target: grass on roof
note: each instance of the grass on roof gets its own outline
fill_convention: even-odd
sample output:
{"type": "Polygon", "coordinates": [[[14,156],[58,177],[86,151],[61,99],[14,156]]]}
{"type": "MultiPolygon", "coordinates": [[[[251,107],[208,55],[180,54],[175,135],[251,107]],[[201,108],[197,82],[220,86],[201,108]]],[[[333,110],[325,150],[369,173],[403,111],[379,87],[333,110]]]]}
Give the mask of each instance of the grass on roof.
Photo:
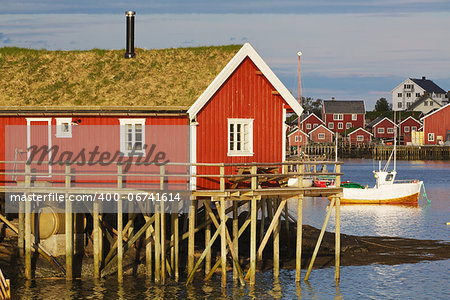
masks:
{"type": "Polygon", "coordinates": [[[163,49],[154,50],[136,49],[136,59],[123,59],[124,50],[109,50],[95,49],[84,51],[57,51],[39,50],[10,47],[0,48],[0,106],[77,106],[81,105],[92,106],[190,106],[201,94],[241,47],[241,45],[163,49]]]}

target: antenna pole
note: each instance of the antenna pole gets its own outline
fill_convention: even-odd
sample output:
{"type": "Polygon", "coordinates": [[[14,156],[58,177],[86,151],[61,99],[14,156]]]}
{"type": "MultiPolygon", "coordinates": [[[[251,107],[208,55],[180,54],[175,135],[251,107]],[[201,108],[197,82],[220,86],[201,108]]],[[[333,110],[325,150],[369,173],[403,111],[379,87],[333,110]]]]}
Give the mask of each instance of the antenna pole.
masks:
{"type": "MultiPolygon", "coordinates": [[[[297,53],[298,57],[298,101],[301,107],[303,108],[302,94],[301,87],[301,82],[300,63],[300,58],[302,54],[301,50],[297,53]]],[[[302,115],[298,116],[298,126],[299,134],[301,129],[302,131],[301,125],[302,119],[302,115]]],[[[300,156],[300,140],[299,138],[298,147],[298,156],[300,156]]]]}

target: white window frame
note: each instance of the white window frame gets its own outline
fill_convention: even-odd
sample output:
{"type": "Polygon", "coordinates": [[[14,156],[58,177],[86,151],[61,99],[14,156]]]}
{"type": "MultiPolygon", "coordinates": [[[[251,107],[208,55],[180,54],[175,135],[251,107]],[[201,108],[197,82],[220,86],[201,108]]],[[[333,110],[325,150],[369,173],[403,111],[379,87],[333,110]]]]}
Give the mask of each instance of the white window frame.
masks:
{"type": "Polygon", "coordinates": [[[384,128],[380,127],[381,128],[377,128],[377,133],[380,134],[384,134],[385,133],[384,128]]]}
{"type": "Polygon", "coordinates": [[[295,136],[295,140],[294,138],[295,142],[299,142],[299,136],[295,136]]]}
{"type": "Polygon", "coordinates": [[[411,126],[411,131],[417,131],[417,126],[411,126]]]}
{"type": "Polygon", "coordinates": [[[350,129],[352,127],[352,123],[351,122],[347,122],[346,125],[346,129],[350,129]]]}
{"type": "Polygon", "coordinates": [[[309,123],[306,124],[306,129],[309,129],[307,130],[311,129],[311,124],[309,123]]]}
{"type": "Polygon", "coordinates": [[[330,129],[334,129],[334,123],[333,122],[329,122],[328,124],[328,128],[330,129]]]}
{"type": "Polygon", "coordinates": [[[357,119],[357,114],[352,114],[352,121],[356,121],[357,119]]]}
{"type": "Polygon", "coordinates": [[[343,122],[339,122],[338,125],[338,129],[343,129],[343,122]]]}
{"type": "Polygon", "coordinates": [[[319,126],[317,125],[319,124],[315,123],[313,124],[313,128],[315,128],[319,126]]]}
{"type": "Polygon", "coordinates": [[[341,113],[337,114],[333,114],[333,120],[343,120],[343,114],[341,113]]]}
{"type": "Polygon", "coordinates": [[[325,133],[318,133],[318,140],[325,140],[325,133]]]}
{"type": "Polygon", "coordinates": [[[410,127],[408,126],[404,126],[404,132],[407,133],[408,132],[409,134],[410,131],[410,127]]]}
{"type": "Polygon", "coordinates": [[[387,128],[387,134],[390,134],[394,133],[394,128],[387,128]]]}
{"type": "Polygon", "coordinates": [[[357,135],[357,139],[355,139],[359,142],[363,142],[364,140],[364,136],[362,135],[357,135]]]}
{"type": "Polygon", "coordinates": [[[435,140],[435,138],[434,133],[428,133],[428,141],[430,142],[434,142],[435,140]]]}
{"type": "Polygon", "coordinates": [[[56,120],[56,135],[54,135],[58,138],[71,138],[72,136],[72,118],[55,118],[56,120]],[[64,124],[68,124],[68,128],[67,126],[68,131],[65,131],[64,124]]]}
{"type": "MultiPolygon", "coordinates": [[[[254,119],[228,118],[227,134],[227,138],[228,156],[254,156],[253,149],[253,123],[254,119]],[[234,145],[232,151],[231,148],[232,143],[230,140],[230,124],[237,125],[244,125],[248,126],[248,130],[247,137],[248,138],[247,145],[247,149],[243,149],[239,150],[234,150],[234,145]]],[[[232,142],[237,144],[237,136],[238,132],[233,132],[233,138],[234,142],[232,142]]],[[[245,145],[245,132],[243,138],[241,132],[241,138],[240,143],[245,145]]]]}
{"type": "Polygon", "coordinates": [[[145,123],[146,119],[145,118],[142,118],[138,119],[119,119],[120,125],[120,151],[126,155],[126,156],[130,156],[132,151],[133,150],[128,150],[127,147],[126,142],[127,130],[126,126],[128,125],[132,125],[132,131],[133,138],[132,142],[135,143],[136,134],[135,129],[135,125],[137,124],[142,125],[142,142],[141,140],[142,145],[142,149],[140,150],[135,150],[134,154],[144,154],[145,156],[145,147],[144,149],[145,141],[145,123]]]}

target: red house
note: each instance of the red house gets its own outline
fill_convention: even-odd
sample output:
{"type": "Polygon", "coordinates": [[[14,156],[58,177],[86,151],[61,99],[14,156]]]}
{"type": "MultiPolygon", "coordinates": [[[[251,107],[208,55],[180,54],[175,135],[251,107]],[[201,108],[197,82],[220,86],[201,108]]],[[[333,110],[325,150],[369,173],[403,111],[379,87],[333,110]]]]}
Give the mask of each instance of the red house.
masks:
{"type": "Polygon", "coordinates": [[[411,132],[414,131],[418,131],[418,130],[422,125],[420,122],[411,116],[410,116],[398,124],[399,128],[399,131],[400,139],[403,140],[403,144],[406,145],[411,142],[411,132]]]}
{"type": "Polygon", "coordinates": [[[291,149],[292,151],[293,147],[297,149],[302,146],[304,146],[308,144],[308,135],[304,132],[303,131],[298,129],[298,127],[287,133],[288,143],[288,145],[291,149]]]}
{"type": "MultiPolygon", "coordinates": [[[[88,160],[90,154],[95,148],[98,153],[96,159],[116,160],[129,158],[133,161],[146,158],[160,162],[223,163],[268,162],[284,162],[286,152],[286,112],[292,110],[298,115],[302,115],[303,109],[291,94],[252,47],[248,42],[234,56],[197,99],[182,107],[173,102],[169,106],[79,107],[5,107],[0,109],[0,132],[4,143],[8,148],[6,152],[4,146],[0,151],[0,160],[25,160],[30,154],[29,148],[33,145],[43,145],[60,147],[58,159],[67,159],[68,151],[75,153],[83,153],[82,159],[88,160]],[[12,130],[10,125],[22,125],[12,130]]],[[[41,166],[31,166],[43,174],[42,180],[49,184],[64,184],[64,177],[54,172],[64,172],[65,165],[41,166]]],[[[217,188],[218,181],[205,179],[191,182],[191,188],[217,188]]],[[[191,172],[199,174],[218,174],[219,170],[203,167],[192,167],[191,172]]],[[[147,179],[129,176],[125,181],[128,186],[137,186],[147,179]]],[[[137,166],[133,165],[129,171],[147,173],[152,168],[159,170],[156,166],[137,166]]],[[[117,180],[106,176],[97,180],[116,184],[117,180]]],[[[23,179],[3,176],[2,180],[14,183],[23,179]]],[[[116,164],[101,166],[111,171],[115,171],[116,164]]],[[[46,160],[52,159],[53,153],[49,152],[42,157],[46,160]]],[[[77,173],[84,174],[87,170],[77,167],[77,173]]],[[[76,176],[77,180],[91,180],[87,177],[76,176]]],[[[171,166],[179,169],[186,168],[182,166],[171,166]]],[[[230,169],[225,172],[235,172],[230,169]]]]}
{"type": "Polygon", "coordinates": [[[395,130],[398,126],[391,120],[386,117],[382,118],[382,117],[376,119],[370,124],[372,129],[373,135],[374,138],[383,139],[392,139],[394,138],[395,130]]]}
{"type": "Polygon", "coordinates": [[[363,144],[370,143],[372,140],[373,134],[362,128],[358,128],[347,134],[348,142],[353,145],[356,144],[363,144]]]}
{"type": "Polygon", "coordinates": [[[319,126],[312,130],[309,134],[309,138],[311,142],[322,143],[332,143],[334,139],[334,133],[323,125],[319,125],[319,126]]]}
{"type": "Polygon", "coordinates": [[[308,134],[311,130],[322,124],[325,124],[320,118],[313,113],[311,113],[302,120],[300,124],[301,124],[301,128],[303,131],[304,132],[308,134]]]}
{"type": "Polygon", "coordinates": [[[424,144],[427,145],[440,144],[445,142],[450,141],[450,103],[441,108],[423,117],[421,120],[423,123],[424,140],[424,144]]]}
{"type": "Polygon", "coordinates": [[[342,132],[351,128],[358,127],[364,127],[365,123],[365,106],[364,101],[338,101],[332,100],[330,101],[323,101],[322,110],[322,118],[326,126],[331,130],[338,133],[342,132]]]}

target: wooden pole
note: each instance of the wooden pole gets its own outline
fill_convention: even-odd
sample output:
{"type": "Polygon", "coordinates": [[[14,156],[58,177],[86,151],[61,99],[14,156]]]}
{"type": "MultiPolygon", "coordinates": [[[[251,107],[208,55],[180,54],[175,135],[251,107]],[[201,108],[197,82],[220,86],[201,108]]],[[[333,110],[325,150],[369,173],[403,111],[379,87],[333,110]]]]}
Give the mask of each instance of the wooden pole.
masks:
{"type": "MultiPolygon", "coordinates": [[[[256,240],[257,206],[257,200],[256,196],[253,196],[251,202],[251,206],[250,239],[250,285],[254,285],[256,278],[256,240]]],[[[258,181],[256,176],[251,178],[251,189],[256,190],[258,186],[258,181]]],[[[257,167],[252,165],[251,170],[251,175],[257,175],[257,167]]]]}
{"type": "Polygon", "coordinates": [[[195,229],[196,207],[196,203],[197,201],[194,197],[191,201],[189,208],[189,225],[188,234],[189,232],[188,241],[188,266],[187,270],[189,274],[193,269],[194,267],[195,243],[195,229]]]}
{"type": "MultiPolygon", "coordinates": [[[[31,260],[31,249],[32,245],[31,236],[31,201],[26,201],[24,206],[25,206],[24,224],[25,238],[25,277],[28,279],[32,279],[31,260]]],[[[25,166],[25,187],[28,188],[31,186],[31,166],[27,163],[25,166]]],[[[27,197],[29,194],[24,195],[27,197]]]]}
{"type": "Polygon", "coordinates": [[[288,250],[287,252],[289,257],[291,256],[291,252],[290,235],[290,227],[288,215],[289,215],[289,211],[288,204],[286,204],[285,207],[285,222],[286,230],[287,244],[288,250]]]}
{"type": "Polygon", "coordinates": [[[322,228],[317,242],[308,268],[307,273],[305,277],[305,281],[307,281],[311,272],[313,265],[319,249],[325,232],[331,212],[335,203],[335,197],[333,197],[331,202],[322,228]]]}
{"type": "MultiPolygon", "coordinates": [[[[233,235],[233,247],[238,259],[239,259],[239,247],[238,249],[239,242],[238,244],[239,238],[239,222],[238,209],[238,205],[237,201],[233,201],[232,206],[233,204],[233,221],[232,225],[233,235]]],[[[236,264],[236,263],[233,259],[233,281],[237,281],[238,279],[238,272],[236,264]]]]}
{"type": "MultiPolygon", "coordinates": [[[[275,221],[275,225],[273,231],[273,271],[274,279],[276,280],[280,279],[279,278],[280,267],[279,256],[280,230],[280,217],[281,216],[277,215],[275,221]]],[[[279,199],[276,199],[275,201],[277,209],[278,211],[279,204],[280,206],[279,199]]]]}
{"type": "Polygon", "coordinates": [[[155,206],[155,217],[156,215],[155,222],[155,282],[159,283],[161,279],[161,272],[160,274],[161,268],[161,220],[160,207],[158,203],[155,206]]]}
{"type": "Polygon", "coordinates": [[[301,265],[302,243],[302,214],[303,198],[303,194],[300,194],[297,198],[297,231],[296,252],[296,282],[300,282],[301,278],[301,265]]]}
{"type": "Polygon", "coordinates": [[[336,202],[335,213],[336,214],[335,219],[336,224],[335,225],[335,281],[339,283],[340,277],[340,196],[339,194],[336,198],[336,202]]]}
{"type": "MultiPolygon", "coordinates": [[[[205,274],[207,274],[210,272],[211,268],[211,252],[209,249],[206,253],[205,260],[205,274]]],[[[205,229],[205,246],[206,248],[208,244],[209,245],[211,238],[211,226],[212,225],[208,224],[205,229]]],[[[210,218],[209,214],[205,212],[205,220],[207,223],[210,219],[210,218]]],[[[210,201],[209,199],[205,199],[204,202],[210,201]]]]}
{"type": "Polygon", "coordinates": [[[24,255],[24,236],[25,238],[24,230],[25,224],[24,205],[25,205],[24,202],[20,201],[19,204],[18,223],[18,245],[19,251],[21,256],[24,255]]]}
{"type": "MultiPolygon", "coordinates": [[[[65,237],[66,245],[65,243],[66,251],[66,280],[72,280],[73,276],[73,255],[74,251],[73,234],[73,219],[72,202],[68,198],[68,193],[66,193],[66,197],[65,206],[66,209],[65,214],[65,237]]],[[[70,176],[71,169],[70,165],[66,163],[65,170],[65,186],[68,190],[71,186],[71,174],[70,176]]]]}
{"type": "Polygon", "coordinates": [[[261,204],[261,215],[260,228],[259,243],[261,243],[264,235],[265,225],[265,199],[262,199],[260,200],[261,204]]]}
{"type": "MultiPolygon", "coordinates": [[[[149,226],[146,230],[145,234],[146,246],[146,272],[148,279],[152,280],[152,234],[151,236],[152,231],[149,226]]],[[[150,221],[150,217],[146,214],[144,214],[144,218],[146,223],[150,221]]]]}
{"type": "MultiPolygon", "coordinates": [[[[174,266],[172,267],[174,270],[174,278],[177,283],[179,279],[179,223],[178,210],[177,208],[173,214],[174,219],[173,223],[174,241],[173,248],[174,246],[174,266]]],[[[174,203],[174,207],[178,204],[174,203]]]]}
{"type": "Polygon", "coordinates": [[[227,256],[226,248],[227,244],[226,235],[226,229],[225,206],[225,202],[224,197],[220,197],[220,215],[221,223],[223,223],[221,227],[220,236],[221,234],[221,253],[222,283],[222,287],[226,287],[226,254],[227,256]]]}
{"type": "MultiPolygon", "coordinates": [[[[119,283],[123,283],[123,209],[122,205],[123,205],[121,197],[119,197],[117,207],[117,230],[118,234],[117,239],[118,242],[117,251],[118,266],[117,264],[118,281],[119,283]]],[[[123,181],[122,174],[122,165],[118,163],[117,168],[117,187],[121,190],[123,181]]]]}
{"type": "Polygon", "coordinates": [[[166,260],[165,233],[165,205],[164,201],[161,201],[161,206],[160,204],[161,210],[161,243],[160,241],[161,247],[161,283],[165,285],[166,279],[166,260]]]}
{"type": "Polygon", "coordinates": [[[100,271],[99,250],[99,204],[96,200],[93,204],[93,246],[94,274],[94,278],[96,279],[100,277],[100,271]]]}

